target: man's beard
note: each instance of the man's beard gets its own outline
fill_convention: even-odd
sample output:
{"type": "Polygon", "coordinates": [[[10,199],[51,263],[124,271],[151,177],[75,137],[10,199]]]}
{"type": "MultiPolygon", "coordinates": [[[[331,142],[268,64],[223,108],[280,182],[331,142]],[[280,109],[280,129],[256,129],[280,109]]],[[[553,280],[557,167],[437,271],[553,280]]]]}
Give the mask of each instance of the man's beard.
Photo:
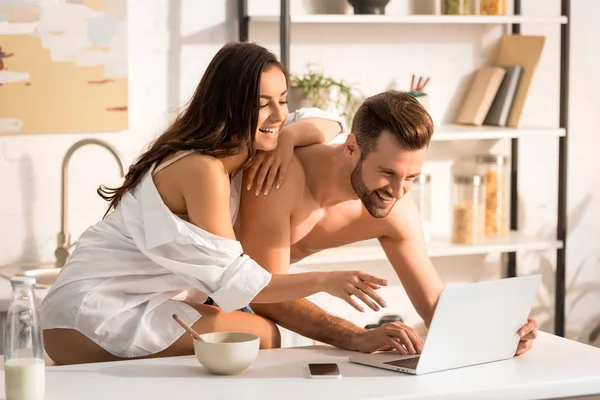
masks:
{"type": "Polygon", "coordinates": [[[362,168],[363,160],[360,160],[351,173],[351,184],[356,194],[359,198],[370,215],[376,218],[383,218],[389,215],[395,203],[395,202],[388,207],[382,207],[377,201],[375,192],[368,189],[362,178],[362,168]]]}

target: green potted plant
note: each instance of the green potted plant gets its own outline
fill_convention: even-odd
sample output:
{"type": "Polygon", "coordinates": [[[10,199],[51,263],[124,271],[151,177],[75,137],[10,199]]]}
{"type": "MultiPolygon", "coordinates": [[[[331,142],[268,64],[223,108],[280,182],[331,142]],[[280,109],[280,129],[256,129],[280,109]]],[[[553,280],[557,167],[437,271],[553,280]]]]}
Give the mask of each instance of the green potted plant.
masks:
{"type": "Polygon", "coordinates": [[[358,106],[359,101],[355,95],[356,90],[354,86],[342,80],[336,80],[327,76],[323,72],[315,71],[310,65],[308,71],[300,75],[292,74],[290,81],[290,91],[288,97],[289,108],[291,112],[300,108],[309,107],[316,107],[327,111],[336,112],[350,121],[358,106]]]}

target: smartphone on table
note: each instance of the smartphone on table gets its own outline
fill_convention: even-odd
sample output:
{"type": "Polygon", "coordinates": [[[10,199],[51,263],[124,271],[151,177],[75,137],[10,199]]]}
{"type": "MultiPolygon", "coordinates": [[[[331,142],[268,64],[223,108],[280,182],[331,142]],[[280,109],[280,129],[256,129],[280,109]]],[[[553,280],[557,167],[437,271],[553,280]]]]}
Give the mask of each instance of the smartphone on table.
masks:
{"type": "Polygon", "coordinates": [[[309,366],[310,378],[341,378],[341,373],[337,364],[335,363],[310,363],[309,366]]]}

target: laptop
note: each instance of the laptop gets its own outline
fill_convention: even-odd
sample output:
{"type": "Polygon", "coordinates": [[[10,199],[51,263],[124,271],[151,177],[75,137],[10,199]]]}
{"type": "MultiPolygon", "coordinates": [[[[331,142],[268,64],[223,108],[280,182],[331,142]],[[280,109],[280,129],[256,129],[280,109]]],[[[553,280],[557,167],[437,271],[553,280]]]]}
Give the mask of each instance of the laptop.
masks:
{"type": "Polygon", "coordinates": [[[520,340],[517,332],[526,322],[541,280],[541,275],[526,276],[465,284],[449,285],[441,292],[421,355],[401,355],[394,351],[358,355],[350,357],[349,361],[358,364],[418,375],[513,358],[520,340]]]}

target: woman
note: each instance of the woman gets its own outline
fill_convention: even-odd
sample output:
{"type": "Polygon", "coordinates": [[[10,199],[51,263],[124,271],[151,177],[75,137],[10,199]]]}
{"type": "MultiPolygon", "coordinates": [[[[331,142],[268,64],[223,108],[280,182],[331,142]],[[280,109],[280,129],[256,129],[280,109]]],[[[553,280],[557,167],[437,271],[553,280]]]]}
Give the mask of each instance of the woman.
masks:
{"type": "MultiPolygon", "coordinates": [[[[380,303],[384,303],[374,291],[384,280],[361,273],[348,271],[281,275],[271,275],[242,252],[241,246],[234,236],[233,227],[239,196],[230,195],[231,178],[253,162],[256,151],[275,151],[275,157],[261,157],[262,172],[269,172],[268,186],[288,162],[272,162],[291,152],[278,147],[278,136],[282,146],[303,145],[328,140],[322,130],[339,133],[339,123],[310,117],[284,129],[288,112],[286,103],[287,81],[285,69],[269,51],[255,44],[237,43],[224,46],[210,63],[187,108],[141,157],[130,168],[122,186],[116,189],[99,188],[99,193],[110,203],[105,218],[82,234],[73,253],[42,304],[42,320],[46,352],[58,364],[97,362],[133,358],[193,354],[192,339],[171,317],[175,313],[200,333],[218,331],[243,331],[258,334],[263,348],[279,346],[279,332],[274,324],[251,313],[235,311],[249,304],[288,301],[323,291],[344,299],[353,294],[361,296],[365,293],[380,303]],[[307,134],[299,136],[297,127],[304,123],[307,134]]],[[[265,173],[259,173],[257,188],[262,185],[265,173]]]]}

